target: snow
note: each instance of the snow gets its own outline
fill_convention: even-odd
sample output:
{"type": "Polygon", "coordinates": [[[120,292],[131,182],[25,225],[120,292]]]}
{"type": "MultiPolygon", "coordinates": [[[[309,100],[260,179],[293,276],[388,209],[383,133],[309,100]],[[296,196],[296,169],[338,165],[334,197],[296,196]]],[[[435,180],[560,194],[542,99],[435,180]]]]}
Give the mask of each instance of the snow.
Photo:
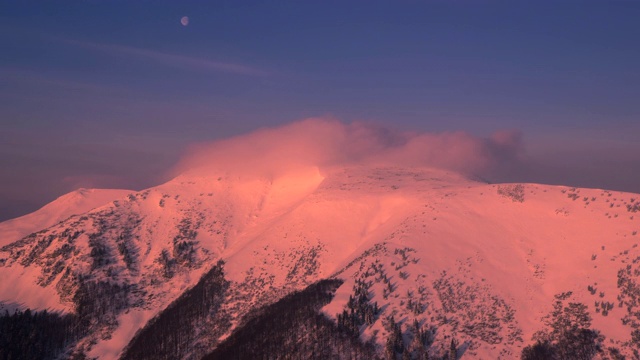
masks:
{"type": "MultiPolygon", "coordinates": [[[[595,313],[594,301],[617,301],[617,271],[640,252],[634,245],[639,242],[640,218],[627,211],[624,205],[638,195],[594,189],[581,189],[535,184],[523,184],[524,202],[501,194],[500,189],[513,188],[518,184],[488,184],[472,181],[452,172],[427,168],[357,166],[326,168],[301,166],[272,177],[224,173],[204,176],[184,175],[151,189],[127,203],[142,219],[137,243],[140,248],[140,274],[131,274],[128,281],[136,282],[157,269],[156,260],[162,249],[169,248],[184,217],[199,221],[197,239],[203,263],[212,264],[220,258],[225,260],[226,277],[237,285],[256,277],[266,279],[267,295],[255,290],[247,307],[275,300],[274,294],[300,289],[314,281],[334,275],[345,280],[331,303],[323,309],[330,317],[342,311],[356,281],[370,264],[377,263],[385,268],[396,290],[385,299],[382,283],[375,283],[371,290],[374,299],[383,310],[380,319],[390,315],[409,324],[415,316],[429,323],[442,309],[432,284],[439,279],[459,280],[474,292],[479,307],[498,299],[513,308],[524,342],[494,346],[485,344],[469,352],[479,358],[499,358],[502,350],[518,353],[541,327],[540,318],[549,312],[556,294],[573,290],[572,300],[588,305],[594,321],[593,325],[611,339],[624,341],[629,338],[630,329],[620,323],[625,310],[617,307],[606,317],[595,313]],[[421,286],[427,286],[428,312],[418,315],[410,313],[402,302],[407,300],[407,292],[416,294],[421,286]],[[589,293],[586,286],[594,284],[605,294],[604,298],[589,293]],[[407,260],[395,250],[409,248],[407,260]],[[383,243],[385,250],[364,253],[383,243]],[[306,265],[304,273],[297,266],[306,265]]],[[[72,214],[81,214],[97,206],[107,204],[129,192],[86,190],[71,199],[62,197],[32,214],[0,224],[0,238],[16,240],[29,233],[53,225],[72,214]]],[[[121,325],[108,340],[98,342],[90,354],[105,359],[115,358],[137,330],[184,290],[194,284],[206,265],[162,284],[154,293],[159,295],[147,309],[133,309],[119,317],[121,325]]],[[[0,285],[0,301],[19,302],[33,308],[65,309],[52,286],[42,287],[35,284],[37,268],[26,269],[16,264],[0,269],[5,279],[0,285]]],[[[364,330],[364,338],[384,330],[379,319],[372,327],[364,330]]],[[[460,310],[455,316],[464,318],[466,310],[460,310]]],[[[443,324],[442,333],[452,331],[443,324]]],[[[238,309],[235,321],[244,314],[238,309]]],[[[500,335],[507,335],[506,324],[500,335]]]]}
{"type": "Polygon", "coordinates": [[[104,341],[100,341],[95,347],[91,349],[89,356],[96,357],[103,359],[118,359],[123,349],[138,331],[157,313],[157,309],[148,310],[142,309],[133,309],[127,313],[123,314],[118,317],[118,321],[120,325],[112,335],[111,333],[111,338],[104,341]]]}
{"type": "Polygon", "coordinates": [[[73,215],[82,214],[95,208],[124,197],[133,191],[128,190],[110,189],[79,189],[61,196],[52,202],[32,213],[0,223],[0,247],[18,240],[32,233],[49,227],[73,215]]]}
{"type": "Polygon", "coordinates": [[[11,310],[28,308],[33,309],[64,312],[68,312],[72,310],[65,304],[61,303],[55,288],[51,287],[46,287],[34,286],[40,271],[34,267],[23,267],[17,264],[12,271],[2,271],[2,281],[0,281],[0,294],[2,294],[2,302],[14,305],[11,310]]]}

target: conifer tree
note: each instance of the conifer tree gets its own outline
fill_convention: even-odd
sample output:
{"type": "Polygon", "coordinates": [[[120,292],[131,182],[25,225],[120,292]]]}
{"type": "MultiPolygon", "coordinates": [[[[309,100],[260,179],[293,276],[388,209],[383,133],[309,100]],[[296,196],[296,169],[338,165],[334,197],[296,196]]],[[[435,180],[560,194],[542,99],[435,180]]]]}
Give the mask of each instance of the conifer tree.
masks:
{"type": "Polygon", "coordinates": [[[448,360],[456,360],[457,358],[457,343],[455,339],[453,338],[452,338],[450,346],[450,348],[448,360]]]}

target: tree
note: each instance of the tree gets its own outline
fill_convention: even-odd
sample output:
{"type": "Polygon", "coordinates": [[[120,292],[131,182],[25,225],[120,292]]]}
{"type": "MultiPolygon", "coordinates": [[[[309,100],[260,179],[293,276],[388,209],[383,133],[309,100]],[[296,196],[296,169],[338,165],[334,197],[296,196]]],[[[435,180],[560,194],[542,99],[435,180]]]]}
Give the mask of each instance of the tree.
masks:
{"type": "Polygon", "coordinates": [[[402,358],[402,360],[411,360],[411,356],[409,351],[405,350],[403,353],[402,358]]]}
{"type": "Polygon", "coordinates": [[[526,360],[551,359],[566,359],[589,360],[593,359],[595,355],[602,352],[602,344],[605,338],[596,330],[590,329],[591,323],[591,318],[584,304],[571,302],[565,306],[563,301],[570,297],[570,292],[557,296],[551,313],[543,318],[543,322],[548,328],[534,334],[535,344],[525,347],[521,354],[521,359],[526,360]]]}
{"type": "Polygon", "coordinates": [[[457,340],[456,342],[455,338],[452,338],[450,346],[449,355],[448,359],[451,360],[456,360],[457,358],[457,340]]]}
{"type": "Polygon", "coordinates": [[[419,322],[414,318],[413,329],[413,340],[411,345],[410,350],[413,351],[418,359],[423,359],[426,352],[425,339],[426,337],[424,331],[420,327],[419,322]]]}
{"type": "Polygon", "coordinates": [[[530,345],[524,348],[521,355],[521,360],[546,360],[553,359],[555,355],[555,351],[553,345],[547,341],[537,341],[534,345],[530,345]]]}

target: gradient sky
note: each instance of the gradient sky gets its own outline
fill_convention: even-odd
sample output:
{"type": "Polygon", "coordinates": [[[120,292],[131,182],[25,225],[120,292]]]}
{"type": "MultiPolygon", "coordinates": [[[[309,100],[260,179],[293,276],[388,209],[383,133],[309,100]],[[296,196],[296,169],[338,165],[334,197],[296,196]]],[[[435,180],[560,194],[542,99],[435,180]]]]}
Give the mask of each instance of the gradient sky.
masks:
{"type": "Polygon", "coordinates": [[[166,180],[167,169],[176,163],[188,144],[240,134],[261,127],[278,125],[308,117],[331,116],[346,122],[365,120],[400,129],[434,132],[462,130],[483,137],[501,129],[519,130],[523,134],[529,163],[518,171],[492,180],[556,183],[640,192],[640,1],[313,1],[5,1],[0,4],[0,220],[21,215],[76,187],[144,188],[166,180]],[[181,26],[180,17],[190,16],[189,26],[181,26]]]}

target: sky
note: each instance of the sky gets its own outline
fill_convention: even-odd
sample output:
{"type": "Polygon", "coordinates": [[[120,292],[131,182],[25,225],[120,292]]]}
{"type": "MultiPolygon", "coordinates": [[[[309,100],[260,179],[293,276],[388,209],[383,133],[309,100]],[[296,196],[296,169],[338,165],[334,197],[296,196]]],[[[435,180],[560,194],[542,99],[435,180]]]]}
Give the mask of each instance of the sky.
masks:
{"type": "Polygon", "coordinates": [[[518,133],[520,165],[487,176],[489,181],[521,181],[603,188],[640,193],[640,21],[640,1],[517,1],[462,0],[404,1],[23,1],[1,0],[0,11],[0,221],[24,214],[67,192],[82,187],[141,189],[164,182],[193,146],[311,118],[334,119],[344,124],[367,123],[399,133],[436,134],[446,137],[454,133],[490,142],[496,132],[518,133]],[[180,20],[186,15],[190,20],[185,27],[180,20]]]}

